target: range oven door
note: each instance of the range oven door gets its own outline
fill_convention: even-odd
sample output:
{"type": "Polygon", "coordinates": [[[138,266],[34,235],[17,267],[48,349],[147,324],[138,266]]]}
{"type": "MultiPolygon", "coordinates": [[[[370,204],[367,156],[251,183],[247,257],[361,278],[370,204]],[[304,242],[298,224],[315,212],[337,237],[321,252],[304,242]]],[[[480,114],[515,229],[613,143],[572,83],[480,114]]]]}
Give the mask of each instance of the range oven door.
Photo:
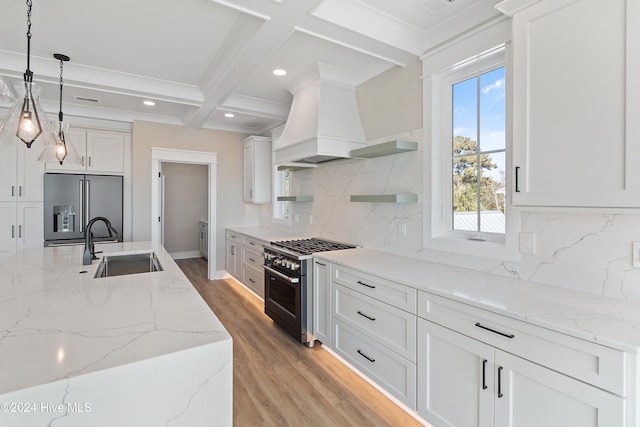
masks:
{"type": "Polygon", "coordinates": [[[265,313],[287,332],[292,335],[301,342],[306,342],[306,318],[302,303],[305,297],[305,286],[304,282],[305,276],[297,277],[290,277],[267,266],[264,266],[265,274],[265,313]]]}

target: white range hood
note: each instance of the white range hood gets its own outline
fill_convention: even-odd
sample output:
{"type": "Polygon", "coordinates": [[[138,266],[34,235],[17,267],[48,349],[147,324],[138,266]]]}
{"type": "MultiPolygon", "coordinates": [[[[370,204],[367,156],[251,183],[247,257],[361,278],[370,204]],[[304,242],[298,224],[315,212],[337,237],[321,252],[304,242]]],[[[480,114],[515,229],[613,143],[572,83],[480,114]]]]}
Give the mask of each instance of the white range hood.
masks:
{"type": "Polygon", "coordinates": [[[338,159],[349,158],[351,150],[357,149],[366,146],[366,141],[360,118],[356,100],[355,87],[318,78],[311,83],[293,92],[293,99],[290,112],[282,134],[275,149],[275,161],[276,165],[297,164],[316,164],[338,159]]]}

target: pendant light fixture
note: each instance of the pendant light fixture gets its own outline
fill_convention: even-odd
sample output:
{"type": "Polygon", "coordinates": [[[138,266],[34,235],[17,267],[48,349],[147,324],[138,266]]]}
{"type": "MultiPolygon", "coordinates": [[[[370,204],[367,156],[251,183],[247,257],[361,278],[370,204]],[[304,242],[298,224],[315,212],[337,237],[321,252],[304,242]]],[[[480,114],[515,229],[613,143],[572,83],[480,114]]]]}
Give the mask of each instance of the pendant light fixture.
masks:
{"type": "MultiPolygon", "coordinates": [[[[23,95],[21,98],[17,98],[8,116],[2,129],[3,133],[12,132],[29,148],[36,139],[45,132],[48,121],[39,103],[39,88],[33,86],[33,74],[30,68],[31,17],[32,11],[32,0],[27,0],[27,68],[23,76],[23,82],[19,85],[14,86],[18,92],[18,96],[23,95]],[[11,131],[15,128],[15,132],[11,131]]],[[[0,135],[0,139],[9,140],[8,135],[0,135]]]]}
{"type": "Polygon", "coordinates": [[[60,85],[58,123],[57,129],[54,124],[51,131],[52,137],[45,138],[45,145],[37,161],[52,162],[58,162],[61,166],[66,159],[69,162],[80,162],[79,156],[73,145],[68,138],[68,123],[63,122],[64,117],[62,109],[63,89],[63,70],[64,62],[68,62],[71,59],[66,55],[57,53],[52,56],[60,62],[60,85]]]}

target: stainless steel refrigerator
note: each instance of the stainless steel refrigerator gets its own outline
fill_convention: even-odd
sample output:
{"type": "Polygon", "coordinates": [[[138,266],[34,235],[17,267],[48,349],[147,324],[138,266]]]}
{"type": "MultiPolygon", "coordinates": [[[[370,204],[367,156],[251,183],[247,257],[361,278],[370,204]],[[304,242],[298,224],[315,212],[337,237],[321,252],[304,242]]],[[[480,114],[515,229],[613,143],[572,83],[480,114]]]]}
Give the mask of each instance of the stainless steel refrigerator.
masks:
{"type": "Polygon", "coordinates": [[[92,229],[95,241],[122,241],[123,223],[123,176],[65,174],[47,173],[44,177],[44,228],[45,246],[78,243],[84,242],[84,230],[86,225],[91,218],[98,216],[106,217],[121,236],[117,238],[110,237],[106,226],[100,221],[95,223],[92,229]]]}

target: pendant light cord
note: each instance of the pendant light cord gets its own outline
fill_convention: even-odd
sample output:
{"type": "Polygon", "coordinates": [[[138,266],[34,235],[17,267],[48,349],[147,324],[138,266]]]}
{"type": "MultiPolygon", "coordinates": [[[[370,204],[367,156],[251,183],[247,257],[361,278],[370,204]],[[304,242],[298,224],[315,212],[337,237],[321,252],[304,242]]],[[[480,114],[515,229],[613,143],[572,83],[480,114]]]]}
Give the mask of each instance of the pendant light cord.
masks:
{"type": "Polygon", "coordinates": [[[60,59],[60,94],[59,109],[59,113],[60,131],[62,131],[63,114],[62,107],[63,82],[63,68],[64,60],[60,59]]]}
{"type": "Polygon", "coordinates": [[[33,74],[30,68],[30,45],[32,33],[31,32],[31,28],[32,22],[31,24],[32,6],[32,0],[26,0],[27,10],[27,68],[24,75],[25,82],[32,82],[33,74]]]}

